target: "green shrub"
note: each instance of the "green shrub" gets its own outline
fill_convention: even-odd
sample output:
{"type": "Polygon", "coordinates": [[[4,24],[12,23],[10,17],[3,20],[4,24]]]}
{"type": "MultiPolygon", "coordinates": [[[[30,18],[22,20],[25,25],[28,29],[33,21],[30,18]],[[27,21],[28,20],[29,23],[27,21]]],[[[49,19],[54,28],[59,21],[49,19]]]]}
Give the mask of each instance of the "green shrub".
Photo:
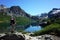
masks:
{"type": "Polygon", "coordinates": [[[55,23],[53,24],[52,24],[46,27],[39,31],[35,32],[34,36],[35,35],[38,35],[49,34],[52,32],[56,33],[60,32],[60,24],[55,23]]]}

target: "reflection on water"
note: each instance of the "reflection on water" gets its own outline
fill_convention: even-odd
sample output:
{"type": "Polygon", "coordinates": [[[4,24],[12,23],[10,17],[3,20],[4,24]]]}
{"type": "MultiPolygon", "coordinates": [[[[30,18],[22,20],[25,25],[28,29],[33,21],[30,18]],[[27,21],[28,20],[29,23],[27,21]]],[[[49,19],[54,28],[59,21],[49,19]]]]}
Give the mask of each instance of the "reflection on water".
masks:
{"type": "Polygon", "coordinates": [[[31,25],[24,31],[29,32],[34,32],[40,30],[41,30],[41,26],[33,26],[31,25]]]}

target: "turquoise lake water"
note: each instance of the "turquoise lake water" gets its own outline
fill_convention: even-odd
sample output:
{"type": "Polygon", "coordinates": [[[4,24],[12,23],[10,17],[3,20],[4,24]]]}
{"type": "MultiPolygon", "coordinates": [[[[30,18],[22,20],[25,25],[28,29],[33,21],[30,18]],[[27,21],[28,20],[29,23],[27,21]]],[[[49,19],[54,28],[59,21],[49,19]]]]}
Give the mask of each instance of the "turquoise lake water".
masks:
{"type": "Polygon", "coordinates": [[[41,26],[31,26],[31,25],[24,31],[29,32],[33,32],[41,30],[41,26]]]}

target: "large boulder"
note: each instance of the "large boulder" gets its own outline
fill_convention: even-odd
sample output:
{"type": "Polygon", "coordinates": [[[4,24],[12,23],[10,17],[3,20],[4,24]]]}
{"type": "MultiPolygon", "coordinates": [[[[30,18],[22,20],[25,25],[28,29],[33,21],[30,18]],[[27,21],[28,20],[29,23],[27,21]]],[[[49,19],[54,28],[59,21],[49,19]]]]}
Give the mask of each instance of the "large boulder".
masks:
{"type": "Polygon", "coordinates": [[[5,36],[1,37],[0,36],[0,40],[25,40],[25,38],[23,36],[15,34],[6,34],[5,36]]]}

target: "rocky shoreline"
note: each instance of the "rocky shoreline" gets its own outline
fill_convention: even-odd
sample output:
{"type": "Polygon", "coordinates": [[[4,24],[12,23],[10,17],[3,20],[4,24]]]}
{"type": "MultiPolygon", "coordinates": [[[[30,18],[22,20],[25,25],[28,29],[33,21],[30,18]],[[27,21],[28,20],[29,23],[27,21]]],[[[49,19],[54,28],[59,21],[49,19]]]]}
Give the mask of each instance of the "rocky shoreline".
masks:
{"type": "Polygon", "coordinates": [[[33,36],[29,36],[29,33],[25,34],[20,33],[16,32],[18,33],[6,34],[0,34],[0,40],[46,40],[44,39],[48,40],[46,39],[53,40],[59,40],[60,38],[60,37],[59,37],[52,35],[44,34],[46,35],[37,36],[31,37],[33,36]]]}

